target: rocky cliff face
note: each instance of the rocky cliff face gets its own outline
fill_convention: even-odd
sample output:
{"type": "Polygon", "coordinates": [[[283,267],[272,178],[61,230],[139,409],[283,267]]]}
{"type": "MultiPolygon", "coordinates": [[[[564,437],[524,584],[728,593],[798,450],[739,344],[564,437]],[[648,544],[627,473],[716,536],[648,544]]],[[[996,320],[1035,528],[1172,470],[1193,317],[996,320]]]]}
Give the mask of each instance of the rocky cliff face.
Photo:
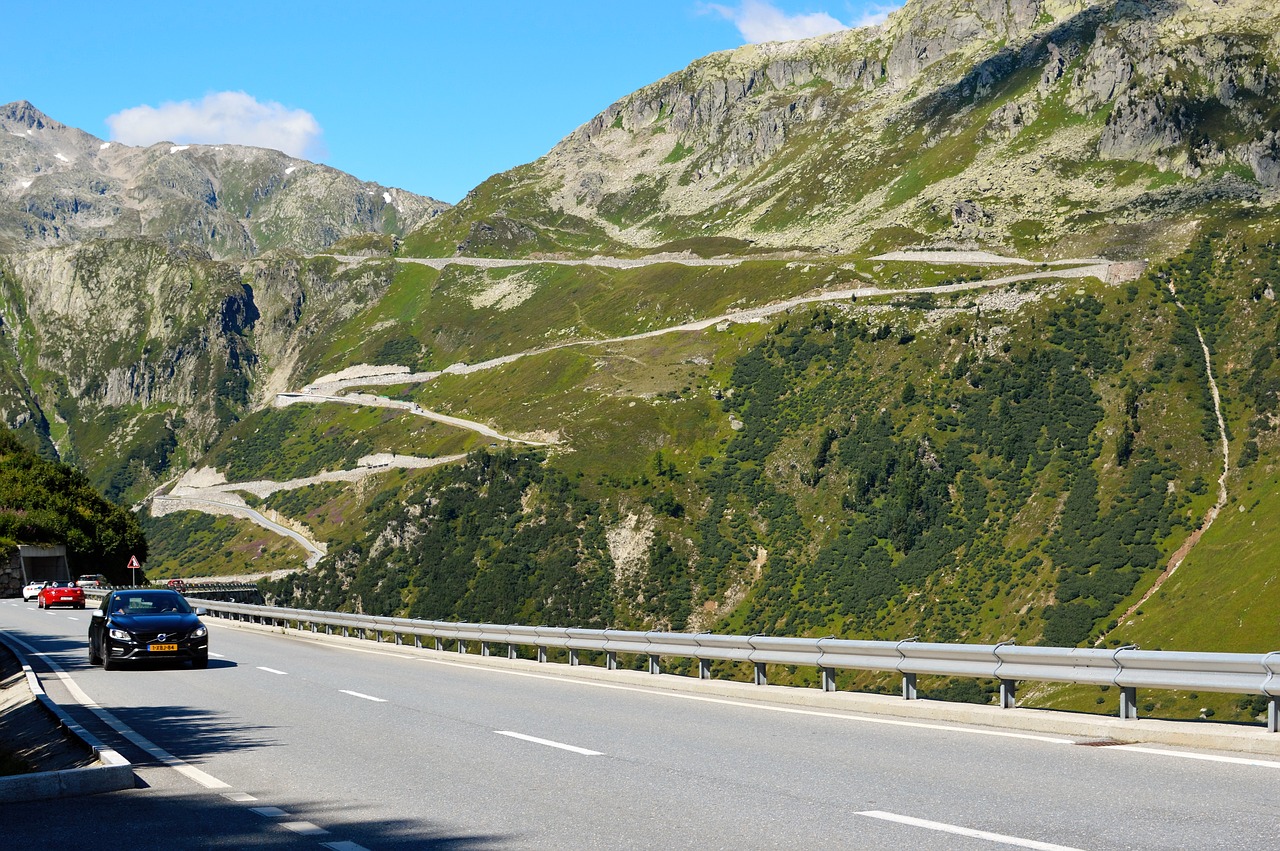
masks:
{"type": "MultiPolygon", "coordinates": [[[[1026,249],[1025,234],[1034,229],[1040,245],[1109,227],[1183,215],[1206,197],[1258,198],[1277,187],[1276,134],[1280,120],[1275,96],[1280,10],[1260,0],[1106,0],[915,0],[880,27],[851,30],[813,40],[749,46],[706,58],[611,105],[523,172],[517,188],[524,201],[536,193],[550,213],[589,221],[610,239],[643,247],[712,234],[780,246],[809,245],[848,250],[879,246],[885,233],[922,243],[973,242],[1026,249]],[[978,217],[952,217],[958,207],[985,211],[978,217]]],[[[456,216],[489,222],[510,196],[489,194],[463,202],[456,216]]]]}
{"type": "Polygon", "coordinates": [[[401,233],[424,223],[449,205],[394,188],[364,182],[329,167],[289,157],[277,151],[240,146],[174,145],[165,142],[141,149],[104,141],[53,120],[25,101],[0,106],[0,249],[23,250],[98,238],[152,238],[170,246],[198,246],[215,258],[246,258],[280,246],[302,251],[318,251],[345,237],[367,233],[401,233]]]}

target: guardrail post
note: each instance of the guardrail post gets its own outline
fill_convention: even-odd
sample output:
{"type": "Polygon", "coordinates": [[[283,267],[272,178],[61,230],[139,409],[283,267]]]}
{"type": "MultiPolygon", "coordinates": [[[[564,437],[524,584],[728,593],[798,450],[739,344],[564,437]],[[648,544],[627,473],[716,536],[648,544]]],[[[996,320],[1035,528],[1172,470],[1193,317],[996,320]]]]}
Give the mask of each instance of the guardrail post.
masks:
{"type": "Polygon", "coordinates": [[[481,657],[488,657],[490,654],[490,644],[486,641],[481,641],[480,643],[481,657]]]}
{"type": "Polygon", "coordinates": [[[443,652],[445,649],[443,638],[439,636],[434,636],[434,649],[439,652],[443,652]]]}
{"type": "Polygon", "coordinates": [[[660,666],[660,656],[651,654],[648,658],[648,669],[649,673],[655,675],[661,673],[660,666]]]}
{"type": "Polygon", "coordinates": [[[917,674],[909,672],[903,674],[902,681],[902,695],[904,700],[914,700],[918,699],[917,684],[917,674]]]}
{"type": "Polygon", "coordinates": [[[467,652],[466,642],[461,639],[457,639],[457,652],[460,654],[466,654],[467,652]]]}
{"type": "Polygon", "coordinates": [[[1123,671],[1123,665],[1119,658],[1122,651],[1137,649],[1137,645],[1129,644],[1117,648],[1112,657],[1113,663],[1116,667],[1116,671],[1111,681],[1120,688],[1119,713],[1119,718],[1123,720],[1137,720],[1136,687],[1119,686],[1117,681],[1123,671]]]}
{"type": "Polygon", "coordinates": [[[1013,709],[1016,704],[1016,681],[1007,679],[999,676],[999,670],[1004,664],[999,652],[1001,648],[1016,643],[1011,640],[998,643],[993,649],[993,654],[997,660],[997,664],[995,672],[999,682],[999,704],[1001,709],[1013,709]]]}
{"type": "Polygon", "coordinates": [[[1123,720],[1136,720],[1138,717],[1136,698],[1136,687],[1120,687],[1120,696],[1119,717],[1123,720]]]}
{"type": "Polygon", "coordinates": [[[699,679],[706,680],[711,679],[711,660],[706,658],[699,658],[698,663],[699,679]]]}
{"type": "Polygon", "coordinates": [[[569,652],[569,662],[570,666],[578,666],[580,663],[578,650],[570,647],[569,652]]]}
{"type": "Polygon", "coordinates": [[[754,662],[754,684],[760,686],[767,685],[766,667],[764,662],[754,662]]]}
{"type": "Polygon", "coordinates": [[[615,651],[606,651],[606,658],[605,663],[606,670],[612,671],[617,669],[617,655],[615,651]]]}
{"type": "Polygon", "coordinates": [[[547,663],[547,649],[543,646],[536,646],[537,656],[537,663],[547,663]]]}
{"type": "Polygon", "coordinates": [[[420,634],[414,633],[414,644],[415,648],[420,649],[422,648],[422,638],[420,634]]]}
{"type": "Polygon", "coordinates": [[[510,661],[518,658],[517,649],[515,644],[509,643],[507,646],[507,657],[510,661]]]}
{"type": "Polygon", "coordinates": [[[1268,720],[1267,725],[1268,731],[1273,733],[1280,732],[1280,697],[1269,697],[1268,704],[1268,720]]]}
{"type": "Polygon", "coordinates": [[[823,667],[818,667],[822,692],[832,692],[836,691],[835,673],[834,669],[823,667]]]}

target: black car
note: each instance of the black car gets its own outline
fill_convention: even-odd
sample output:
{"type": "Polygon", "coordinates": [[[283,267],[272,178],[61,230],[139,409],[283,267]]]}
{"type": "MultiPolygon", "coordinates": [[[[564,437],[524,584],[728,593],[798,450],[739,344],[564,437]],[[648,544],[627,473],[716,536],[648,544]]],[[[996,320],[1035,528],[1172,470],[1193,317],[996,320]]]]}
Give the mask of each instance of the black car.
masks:
{"type": "Polygon", "coordinates": [[[159,660],[190,661],[195,668],[206,668],[208,664],[208,632],[197,616],[207,613],[202,609],[193,610],[184,597],[173,590],[164,589],[115,590],[105,596],[99,608],[92,612],[88,634],[88,656],[91,664],[102,664],[106,670],[116,669],[121,661],[159,660]]]}

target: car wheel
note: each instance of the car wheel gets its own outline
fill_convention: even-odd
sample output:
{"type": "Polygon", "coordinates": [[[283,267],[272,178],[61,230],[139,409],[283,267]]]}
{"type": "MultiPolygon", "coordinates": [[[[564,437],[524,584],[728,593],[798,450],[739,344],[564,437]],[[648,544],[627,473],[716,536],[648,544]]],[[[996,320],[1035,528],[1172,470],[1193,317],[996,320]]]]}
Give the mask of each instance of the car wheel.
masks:
{"type": "Polygon", "coordinates": [[[38,599],[37,604],[38,608],[43,609],[44,607],[44,603],[42,599],[38,599]]]}
{"type": "Polygon", "coordinates": [[[97,666],[102,664],[102,659],[95,653],[92,642],[90,643],[88,649],[88,658],[90,665],[97,666]]]}
{"type": "Polygon", "coordinates": [[[77,606],[77,608],[82,610],[85,609],[85,605],[86,604],[82,603],[77,606]]]}
{"type": "Polygon", "coordinates": [[[206,654],[193,658],[192,663],[192,667],[196,669],[207,669],[209,662],[209,656],[206,654]]]}
{"type": "Polygon", "coordinates": [[[109,649],[104,648],[104,654],[102,658],[102,665],[104,670],[108,671],[117,670],[118,668],[118,663],[111,658],[109,649]]]}

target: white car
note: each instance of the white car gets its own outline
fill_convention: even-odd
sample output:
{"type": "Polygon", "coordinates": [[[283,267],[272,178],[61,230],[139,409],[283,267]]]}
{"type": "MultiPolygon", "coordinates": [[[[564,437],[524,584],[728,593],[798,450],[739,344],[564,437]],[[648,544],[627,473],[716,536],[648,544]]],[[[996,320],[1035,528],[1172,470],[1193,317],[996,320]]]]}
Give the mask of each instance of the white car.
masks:
{"type": "Polygon", "coordinates": [[[24,586],[22,593],[24,602],[30,602],[34,600],[38,597],[39,593],[45,586],[49,584],[48,581],[40,580],[42,581],[33,581],[24,586]]]}

